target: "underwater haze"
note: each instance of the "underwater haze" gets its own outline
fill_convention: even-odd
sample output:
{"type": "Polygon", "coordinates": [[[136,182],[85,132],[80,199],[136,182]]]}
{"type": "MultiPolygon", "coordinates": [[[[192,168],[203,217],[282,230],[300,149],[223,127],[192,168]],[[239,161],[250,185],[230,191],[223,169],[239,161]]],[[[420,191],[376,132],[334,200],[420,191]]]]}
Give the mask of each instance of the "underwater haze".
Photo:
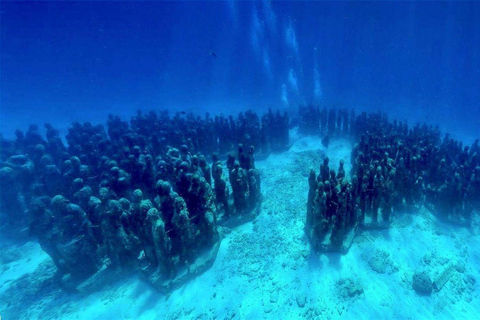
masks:
{"type": "Polygon", "coordinates": [[[247,109],[284,108],[296,109],[299,104],[323,104],[366,110],[388,110],[401,119],[438,123],[463,135],[475,130],[480,123],[479,110],[480,60],[478,47],[480,42],[480,10],[477,2],[284,2],[203,1],[173,2],[2,2],[1,25],[1,85],[2,133],[6,135],[30,122],[93,121],[103,120],[108,113],[129,114],[138,109],[164,109],[217,113],[247,109]]]}
{"type": "Polygon", "coordinates": [[[221,1],[0,1],[0,320],[23,319],[480,319],[480,26],[480,1],[221,1]]]}

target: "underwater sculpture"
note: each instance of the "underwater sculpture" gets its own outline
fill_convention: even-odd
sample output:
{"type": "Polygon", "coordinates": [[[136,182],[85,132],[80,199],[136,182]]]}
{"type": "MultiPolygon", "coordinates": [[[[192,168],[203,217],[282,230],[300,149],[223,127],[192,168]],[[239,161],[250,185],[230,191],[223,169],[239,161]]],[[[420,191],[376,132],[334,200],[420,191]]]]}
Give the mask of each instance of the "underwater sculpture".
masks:
{"type": "Polygon", "coordinates": [[[328,168],[328,156],[321,166],[319,175],[317,176],[314,170],[310,170],[309,181],[309,191],[307,205],[307,215],[305,229],[307,235],[315,249],[326,252],[333,251],[346,253],[351,245],[358,228],[359,218],[359,211],[358,206],[355,202],[354,192],[352,184],[346,180],[342,173],[337,174],[328,168]]]}
{"type": "MultiPolygon", "coordinates": [[[[227,169],[229,173],[229,179],[232,191],[233,203],[228,202],[228,189],[225,188],[226,182],[221,176],[223,169],[221,165],[217,164],[216,169],[211,171],[215,181],[217,199],[217,208],[219,208],[221,215],[221,224],[232,227],[254,219],[259,212],[260,208],[261,200],[260,175],[259,170],[255,168],[254,152],[255,148],[251,145],[247,153],[245,151],[243,145],[239,143],[237,155],[230,153],[227,160],[227,169]]],[[[217,159],[216,154],[212,158],[217,159]]]]}
{"type": "Polygon", "coordinates": [[[318,106],[308,105],[304,106],[300,105],[298,111],[298,116],[296,120],[298,124],[299,132],[303,134],[320,136],[326,140],[323,141],[327,148],[329,136],[341,135],[345,136],[354,135],[356,131],[355,127],[356,117],[355,113],[353,109],[350,112],[346,109],[336,109],[332,108],[329,110],[325,107],[321,110],[318,106]]]}
{"type": "MultiPolygon", "coordinates": [[[[344,221],[358,222],[362,228],[384,228],[389,227],[392,215],[424,206],[431,210],[440,219],[454,224],[469,225],[474,208],[480,203],[480,169],[478,140],[470,147],[450,138],[448,134],[442,140],[439,128],[425,125],[417,125],[411,128],[405,123],[395,121],[389,122],[385,114],[377,113],[363,113],[356,117],[348,117],[348,112],[339,110],[344,116],[335,117],[335,112],[313,113],[319,116],[315,127],[318,134],[327,129],[318,124],[327,123],[328,131],[342,137],[346,134],[356,141],[351,154],[352,169],[351,179],[346,180],[342,163],[337,174],[330,170],[328,158],[325,158],[318,176],[312,171],[309,178],[309,194],[307,204],[306,231],[314,246],[324,251],[333,250],[345,252],[342,239],[347,241],[352,225],[344,221]],[[329,240],[325,241],[327,233],[331,233],[329,240]]],[[[311,119],[302,121],[311,131],[311,119]]]]}
{"type": "MultiPolygon", "coordinates": [[[[254,164],[258,149],[262,155],[288,147],[288,115],[270,111],[261,117],[251,111],[237,117],[196,117],[179,113],[172,118],[163,113],[138,114],[128,123],[115,116],[109,117],[106,130],[102,125],[72,123],[66,138],[69,146],[64,145],[57,131],[50,125],[46,125],[46,141],[39,133],[38,127],[30,126],[26,134],[18,130],[14,141],[2,139],[0,174],[2,186],[7,192],[1,194],[2,222],[18,230],[29,229],[58,267],[58,277],[65,288],[89,292],[126,274],[137,272],[157,289],[168,292],[205,270],[213,263],[221,238],[218,225],[236,225],[252,219],[258,214],[261,202],[260,173],[254,164]],[[210,155],[212,159],[211,167],[205,155],[210,155]]],[[[409,129],[405,123],[388,121],[385,115],[349,112],[323,109],[309,130],[320,137],[326,133],[330,137],[348,136],[357,142],[352,151],[352,171],[349,179],[342,162],[337,173],[331,169],[329,159],[325,158],[318,173],[310,172],[306,231],[315,248],[324,251],[339,251],[346,254],[359,227],[389,227],[392,215],[422,205],[430,207],[444,220],[468,225],[473,209],[480,204],[480,171],[478,139],[469,149],[447,135],[442,141],[438,128],[418,125],[409,129]]],[[[307,122],[299,119],[300,126],[307,122]]]]}
{"type": "Polygon", "coordinates": [[[64,145],[57,131],[50,125],[46,125],[46,141],[39,133],[38,127],[31,126],[25,135],[19,130],[14,141],[2,140],[0,175],[2,186],[9,191],[1,194],[2,222],[20,230],[29,226],[30,234],[37,237],[42,248],[52,259],[58,269],[57,277],[64,288],[76,291],[91,292],[127,274],[137,272],[157,289],[167,293],[210,267],[214,260],[220,244],[221,236],[217,227],[219,215],[226,221],[236,218],[254,218],[261,202],[260,175],[254,164],[254,145],[244,149],[242,144],[232,143],[236,136],[243,137],[266,152],[288,142],[288,117],[270,112],[263,117],[264,124],[269,126],[283,117],[285,127],[274,127],[287,133],[281,138],[277,132],[264,132],[260,125],[259,116],[250,111],[236,118],[230,117],[226,128],[215,128],[227,118],[219,117],[214,121],[207,115],[204,120],[189,114],[183,117],[179,114],[170,119],[165,113],[144,115],[140,113],[133,117],[130,124],[113,115],[108,118],[107,130],[101,125],[73,123],[69,128],[66,138],[69,147],[64,145]],[[237,153],[229,157],[234,163],[224,169],[217,151],[233,151],[238,144],[237,153]],[[203,152],[212,152],[213,166],[210,167],[203,152]]]}

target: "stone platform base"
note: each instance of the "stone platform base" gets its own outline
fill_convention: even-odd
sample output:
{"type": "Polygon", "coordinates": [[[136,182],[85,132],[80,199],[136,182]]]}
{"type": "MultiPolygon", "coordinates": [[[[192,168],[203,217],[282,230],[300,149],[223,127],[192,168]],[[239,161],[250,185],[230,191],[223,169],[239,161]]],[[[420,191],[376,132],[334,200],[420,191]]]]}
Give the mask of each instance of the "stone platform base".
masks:
{"type": "Polygon", "coordinates": [[[220,246],[221,241],[220,239],[210,248],[206,249],[196,257],[194,261],[190,265],[181,267],[175,274],[173,277],[168,277],[162,271],[157,271],[150,273],[144,272],[141,277],[154,288],[164,294],[168,294],[179,288],[189,281],[205,272],[213,265],[220,246]]]}
{"type": "Polygon", "coordinates": [[[306,226],[305,230],[308,238],[313,249],[321,253],[339,253],[343,255],[347,254],[353,243],[355,238],[359,231],[359,226],[357,223],[348,233],[344,239],[342,246],[338,247],[331,244],[330,238],[332,233],[332,227],[328,232],[323,239],[321,243],[306,226]]]}
{"type": "Polygon", "coordinates": [[[60,283],[63,288],[68,291],[83,294],[90,294],[94,292],[99,291],[110,285],[114,284],[118,281],[134,274],[134,272],[130,270],[123,270],[120,268],[116,268],[109,266],[105,265],[91,276],[83,280],[79,280],[75,279],[68,275],[63,276],[60,280],[60,283]]]}
{"type": "Polygon", "coordinates": [[[391,222],[391,217],[389,220],[385,221],[380,211],[377,218],[377,222],[373,221],[372,217],[368,215],[365,216],[363,223],[361,223],[361,228],[364,229],[368,230],[373,229],[386,229],[390,228],[391,222]]]}

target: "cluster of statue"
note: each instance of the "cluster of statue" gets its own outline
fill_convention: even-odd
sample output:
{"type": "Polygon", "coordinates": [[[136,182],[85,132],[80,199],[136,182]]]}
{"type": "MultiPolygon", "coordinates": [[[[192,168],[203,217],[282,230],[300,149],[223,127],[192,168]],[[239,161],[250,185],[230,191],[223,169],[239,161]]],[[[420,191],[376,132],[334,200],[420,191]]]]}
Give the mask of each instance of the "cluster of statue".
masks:
{"type": "MultiPolygon", "coordinates": [[[[203,118],[189,113],[177,113],[172,117],[165,111],[158,114],[154,112],[147,114],[139,112],[130,120],[130,126],[117,117],[110,117],[109,123],[116,123],[114,132],[108,131],[109,136],[123,134],[135,134],[147,137],[148,141],[144,141],[144,144],[148,144],[157,150],[161,150],[167,145],[173,145],[178,146],[185,143],[191,151],[210,155],[215,152],[221,155],[225,155],[236,147],[239,142],[248,147],[253,145],[258,153],[265,154],[275,151],[283,151],[288,147],[289,139],[289,118],[287,113],[282,114],[278,111],[275,113],[270,110],[261,116],[253,111],[242,112],[236,117],[219,115],[212,117],[207,113],[203,118]]],[[[140,148],[144,146],[139,143],[140,148]]]]}
{"type": "MultiPolygon", "coordinates": [[[[104,267],[160,274],[171,279],[181,269],[190,266],[204,251],[216,246],[220,240],[217,224],[258,211],[261,200],[260,173],[255,167],[255,154],[281,150],[289,146],[289,117],[270,110],[261,117],[250,111],[236,117],[196,117],[191,114],[176,113],[171,119],[167,113],[136,114],[128,123],[115,116],[108,117],[107,126],[75,122],[69,128],[65,145],[57,130],[47,123],[45,139],[33,124],[26,133],[18,130],[14,140],[0,139],[0,222],[13,230],[29,229],[55,263],[62,277],[83,280],[104,267]]],[[[331,169],[329,159],[325,157],[318,174],[312,170],[309,176],[306,231],[316,247],[344,250],[345,240],[361,226],[388,226],[393,215],[414,207],[425,206],[447,221],[469,223],[474,209],[480,207],[480,180],[479,141],[468,147],[446,135],[443,139],[438,128],[420,124],[409,128],[406,123],[388,120],[384,113],[356,114],[352,111],[311,107],[300,107],[298,116],[293,121],[302,133],[323,136],[326,146],[330,136],[345,136],[355,141],[351,156],[352,170],[348,176],[342,161],[337,172],[331,169]]]]}
{"type": "MultiPolygon", "coordinates": [[[[198,124],[202,121],[189,116],[185,119],[177,118],[164,126],[172,128],[163,133],[150,125],[161,123],[161,119],[151,113],[152,119],[148,116],[138,115],[131,119],[131,125],[113,116],[109,118],[106,132],[102,125],[72,123],[66,137],[68,147],[64,145],[58,131],[46,124],[46,140],[42,137],[37,126],[32,125],[25,134],[17,130],[15,140],[2,140],[0,175],[1,193],[0,203],[3,223],[18,229],[28,226],[31,234],[37,237],[42,248],[54,261],[61,277],[81,281],[105,267],[128,270],[138,270],[144,273],[160,273],[166,278],[173,278],[178,270],[189,266],[204,251],[219,243],[220,237],[217,228],[217,220],[245,214],[257,209],[261,200],[260,175],[254,164],[254,145],[246,148],[240,143],[235,152],[228,154],[225,167],[216,151],[212,155],[212,168],[199,149],[214,150],[213,146],[200,139],[193,140],[182,133],[174,134],[178,129],[174,123],[189,126],[191,121],[198,124]],[[169,142],[179,142],[179,149],[171,146],[169,142]]],[[[233,124],[248,123],[240,117],[233,124]]]]}
{"type": "Polygon", "coordinates": [[[462,142],[454,140],[447,134],[442,138],[439,128],[425,125],[416,125],[410,129],[406,123],[394,121],[390,123],[383,114],[361,115],[360,120],[364,129],[352,152],[352,181],[357,181],[360,198],[360,207],[363,212],[367,210],[372,212],[373,218],[377,219],[379,209],[385,217],[389,218],[391,214],[415,207],[426,206],[444,220],[469,223],[475,207],[480,204],[480,163],[478,156],[480,151],[479,140],[475,141],[471,147],[463,146],[462,142]]]}
{"type": "MultiPolygon", "coordinates": [[[[357,116],[352,112],[339,111],[339,116],[335,118],[335,111],[327,113],[339,121],[326,121],[328,132],[350,136],[355,142],[351,155],[352,170],[350,175],[352,179],[347,179],[342,161],[337,173],[329,168],[329,160],[325,157],[318,176],[312,171],[309,178],[309,191],[307,207],[306,231],[316,244],[325,243],[325,237],[331,232],[330,239],[326,239],[331,247],[340,249],[346,236],[358,224],[370,227],[389,225],[392,215],[423,206],[430,209],[442,219],[454,223],[469,224],[475,207],[480,206],[480,161],[478,157],[480,151],[479,140],[475,141],[471,147],[466,146],[447,135],[442,139],[439,128],[420,124],[410,128],[406,123],[388,120],[384,113],[363,113],[357,116]]],[[[322,128],[318,125],[316,134],[321,134],[322,128]]],[[[311,119],[304,119],[299,123],[307,123],[311,119]]],[[[311,113],[317,109],[309,109],[311,113]]]]}
{"type": "Polygon", "coordinates": [[[337,174],[336,172],[329,168],[329,159],[327,156],[320,168],[320,173],[317,175],[313,169],[309,173],[309,189],[307,205],[306,232],[316,249],[343,251],[344,240],[350,232],[356,228],[358,221],[358,208],[355,197],[353,187],[346,177],[342,161],[337,174]],[[329,233],[329,238],[325,239],[329,233]]]}
{"type": "Polygon", "coordinates": [[[333,109],[335,108],[327,109],[325,106],[322,110],[318,106],[308,105],[299,107],[297,122],[299,133],[307,135],[329,135],[336,134],[346,136],[355,135],[356,129],[356,117],[355,112],[352,108],[350,111],[346,109],[333,109]]]}

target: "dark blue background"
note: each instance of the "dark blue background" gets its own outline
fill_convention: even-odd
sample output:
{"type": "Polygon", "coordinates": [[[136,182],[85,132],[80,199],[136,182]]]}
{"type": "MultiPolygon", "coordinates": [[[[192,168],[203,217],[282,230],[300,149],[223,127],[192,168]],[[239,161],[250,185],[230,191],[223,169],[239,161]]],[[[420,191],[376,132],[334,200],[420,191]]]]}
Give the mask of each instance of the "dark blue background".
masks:
{"type": "Polygon", "coordinates": [[[301,103],[312,103],[372,110],[382,109],[397,117],[414,121],[421,120],[436,123],[464,138],[480,135],[480,3],[470,2],[451,3],[423,2],[225,2],[86,2],[74,3],[52,2],[1,2],[1,110],[2,132],[9,137],[18,125],[24,128],[30,123],[51,122],[62,128],[71,120],[104,121],[108,112],[127,116],[138,109],[169,109],[220,112],[233,112],[247,108],[295,108],[301,103]],[[315,72],[320,90],[315,94],[315,72]]]}

